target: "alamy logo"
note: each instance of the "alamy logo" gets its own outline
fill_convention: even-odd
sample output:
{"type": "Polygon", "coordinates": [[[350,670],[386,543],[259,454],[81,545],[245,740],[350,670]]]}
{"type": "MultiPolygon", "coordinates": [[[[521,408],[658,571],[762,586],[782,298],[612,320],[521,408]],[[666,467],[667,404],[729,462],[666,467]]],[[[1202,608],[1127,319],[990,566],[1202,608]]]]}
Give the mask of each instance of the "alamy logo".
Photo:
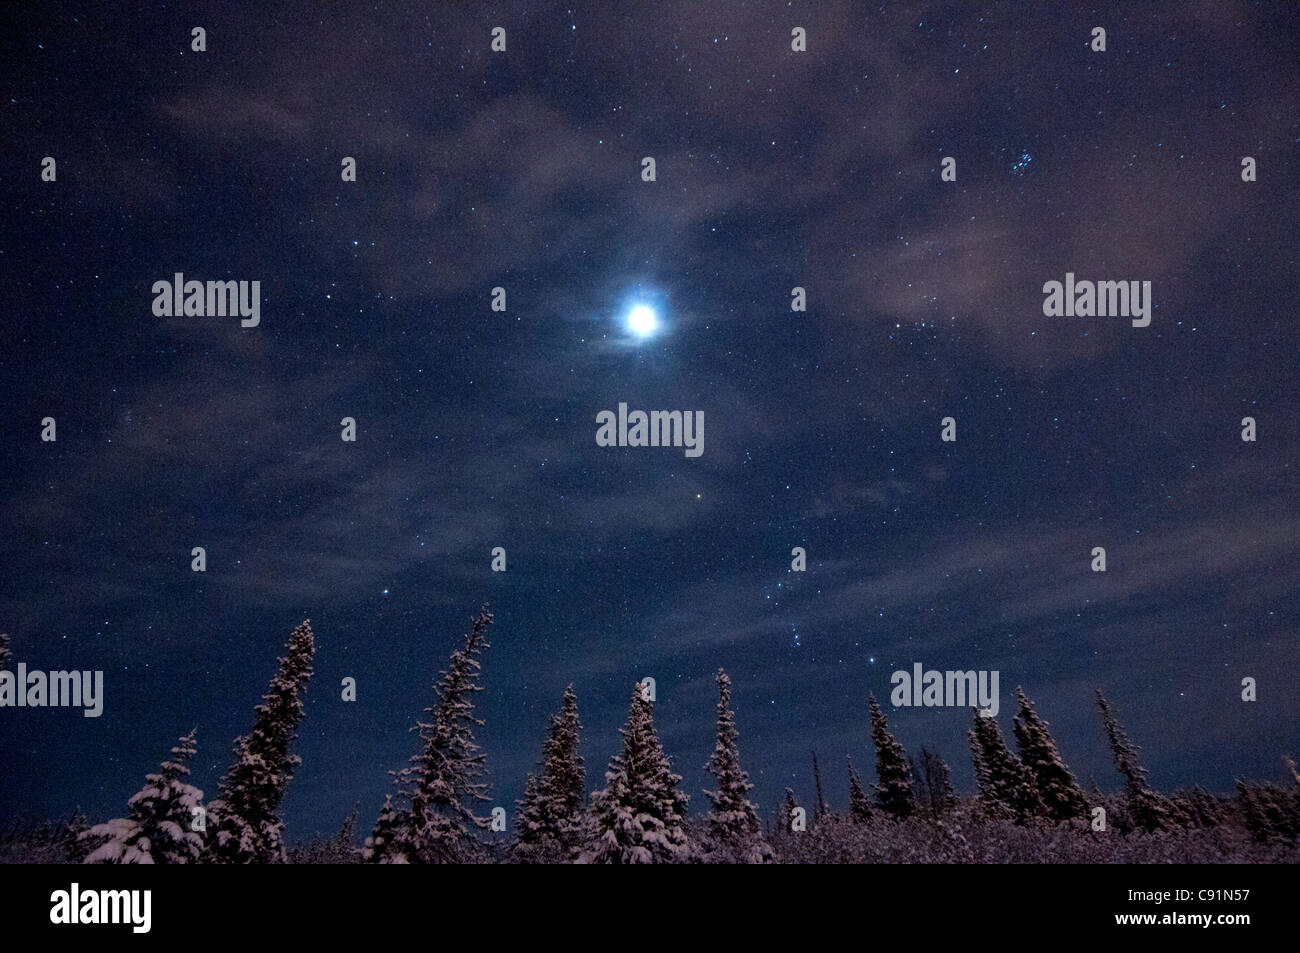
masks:
{"type": "Polygon", "coordinates": [[[84,707],[83,717],[100,717],[103,707],[103,671],[28,671],[25,663],[18,663],[16,671],[0,670],[0,707],[84,707]]]}
{"type": "Polygon", "coordinates": [[[640,446],[665,447],[685,447],[685,457],[699,457],[703,452],[704,411],[635,411],[628,412],[626,403],[619,403],[617,418],[613,411],[603,410],[596,415],[596,422],[600,425],[596,434],[596,441],[599,446],[635,447],[640,446]]]}
{"type": "Polygon", "coordinates": [[[896,707],[979,707],[981,715],[996,717],[999,709],[999,671],[923,671],[922,663],[914,663],[913,672],[895,671],[890,678],[892,686],[891,703],[896,707]]]}
{"type": "Polygon", "coordinates": [[[175,273],[173,281],[159,280],[152,285],[152,293],[156,296],[153,303],[153,315],[160,317],[211,317],[240,316],[242,328],[256,327],[260,322],[260,281],[212,281],[184,280],[183,273],[175,273]]]}
{"type": "Polygon", "coordinates": [[[151,890],[93,890],[81,891],[78,883],[73,882],[69,890],[56,890],[51,895],[50,922],[54,924],[130,924],[136,934],[148,933],[151,928],[151,890]]]}
{"type": "Polygon", "coordinates": [[[1062,316],[1073,317],[1110,316],[1131,317],[1133,327],[1147,327],[1151,319],[1151,281],[1075,281],[1074,273],[1067,271],[1065,284],[1051,279],[1043,285],[1043,292],[1046,296],[1043,303],[1044,316],[1057,317],[1062,316]]]}

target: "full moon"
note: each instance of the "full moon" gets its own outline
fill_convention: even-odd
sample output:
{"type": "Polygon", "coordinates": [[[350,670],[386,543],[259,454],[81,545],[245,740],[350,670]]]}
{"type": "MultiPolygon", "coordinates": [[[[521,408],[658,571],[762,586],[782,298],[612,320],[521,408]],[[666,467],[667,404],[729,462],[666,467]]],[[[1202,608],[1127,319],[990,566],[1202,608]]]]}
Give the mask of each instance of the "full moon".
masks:
{"type": "Polygon", "coordinates": [[[647,337],[655,331],[657,326],[657,318],[655,313],[649,306],[639,305],[632,309],[628,316],[627,322],[630,330],[639,337],[647,337]]]}

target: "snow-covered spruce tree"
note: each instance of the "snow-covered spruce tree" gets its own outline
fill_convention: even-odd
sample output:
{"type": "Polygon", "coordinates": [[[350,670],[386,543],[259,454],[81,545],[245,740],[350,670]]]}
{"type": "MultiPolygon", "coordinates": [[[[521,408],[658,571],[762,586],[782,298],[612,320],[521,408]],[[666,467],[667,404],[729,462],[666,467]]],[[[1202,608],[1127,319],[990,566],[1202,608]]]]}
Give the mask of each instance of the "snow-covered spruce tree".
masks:
{"type": "Polygon", "coordinates": [[[673,772],[657,736],[653,723],[651,704],[639,683],[635,687],[627,725],[622,729],[623,751],[612,758],[606,774],[606,787],[593,793],[585,830],[584,845],[577,857],[579,863],[630,864],[688,862],[692,854],[686,827],[686,808],[688,797],[676,788],[682,777],[673,772]]]}
{"type": "Polygon", "coordinates": [[[924,810],[932,817],[937,818],[951,811],[957,804],[957,799],[951,784],[950,770],[944,760],[934,751],[922,746],[919,756],[913,764],[913,774],[919,801],[924,810]]]}
{"type": "Polygon", "coordinates": [[[914,813],[916,805],[912,784],[910,763],[904,747],[894,739],[888,728],[886,718],[872,694],[868,696],[872,730],[872,737],[876,750],[877,782],[875,786],[877,804],[881,810],[897,819],[905,818],[914,813]]]}
{"type": "Polygon", "coordinates": [[[302,760],[288,751],[304,713],[302,695],[313,672],[314,637],[309,620],[304,620],[290,635],[285,656],[278,659],[278,667],[262,703],[256,706],[253,726],[249,734],[237,738],[234,746],[235,760],[219,785],[217,799],[209,803],[207,815],[208,834],[204,861],[218,863],[284,863],[283,822],[277,813],[294,769],[302,760]]]}
{"type": "Polygon", "coordinates": [[[1116,766],[1125,779],[1129,813],[1136,826],[1149,833],[1175,828],[1170,804],[1164,797],[1151,789],[1146,780],[1146,771],[1138,760],[1138,747],[1132,744],[1101,691],[1097,690],[1097,699],[1116,766]]]}
{"type": "Polygon", "coordinates": [[[359,808],[354,806],[342,823],[335,839],[336,844],[341,848],[355,852],[354,839],[356,824],[359,817],[359,808]]]}
{"type": "Polygon", "coordinates": [[[850,816],[853,823],[859,824],[868,822],[873,814],[871,805],[860,778],[849,757],[848,762],[848,768],[850,791],[850,816]]]}
{"type": "Polygon", "coordinates": [[[746,796],[753,786],[741,766],[738,749],[738,731],[730,704],[730,679],[720,667],[716,676],[719,692],[717,711],[717,737],[714,751],[705,769],[716,778],[716,791],[704,791],[712,804],[705,820],[705,859],[710,862],[729,863],[770,863],[774,858],[771,849],[763,839],[756,807],[746,796]]]}
{"type": "Polygon", "coordinates": [[[1224,810],[1218,799],[1211,794],[1198,784],[1193,787],[1188,796],[1190,819],[1194,827],[1211,828],[1216,826],[1224,821],[1224,810]]]}
{"type": "Polygon", "coordinates": [[[546,827],[539,818],[544,810],[541,789],[542,775],[530,771],[526,776],[523,797],[516,802],[517,808],[514,830],[509,849],[509,858],[517,863],[541,863],[554,862],[554,845],[546,827]]]}
{"type": "Polygon", "coordinates": [[[59,862],[66,863],[75,863],[85,858],[85,845],[82,841],[81,835],[89,830],[91,826],[85,814],[77,807],[67,819],[56,824],[58,832],[57,840],[63,856],[59,862]]]}
{"type": "Polygon", "coordinates": [[[1024,824],[1043,810],[1031,772],[1007,745],[995,717],[983,715],[974,709],[974,724],[969,734],[981,809],[989,817],[1011,819],[1020,824],[1024,824]]]}
{"type": "Polygon", "coordinates": [[[827,816],[830,812],[829,806],[826,801],[824,796],[819,767],[815,749],[812,753],[813,771],[816,798],[812,820],[816,822],[827,816]]]}
{"type": "Polygon", "coordinates": [[[569,859],[580,844],[584,803],[585,770],[583,760],[578,753],[580,724],[575,693],[571,684],[565,691],[560,712],[552,717],[549,733],[543,749],[543,761],[540,773],[528,775],[524,796],[520,802],[510,854],[514,861],[524,863],[553,863],[569,859]]]}
{"type": "Polygon", "coordinates": [[[1089,816],[1088,804],[1076,779],[1061,757],[1049,730],[1049,725],[1037,713],[1032,702],[1018,686],[1017,691],[1019,713],[1013,720],[1013,729],[1021,760],[1033,774],[1037,791],[1047,815],[1054,820],[1085,819],[1089,816]]]}
{"type": "Polygon", "coordinates": [[[1282,839],[1279,822],[1281,815],[1270,793],[1261,785],[1238,778],[1236,781],[1241,814],[1247,828],[1256,839],[1262,843],[1275,839],[1282,839]]]}
{"type": "Polygon", "coordinates": [[[1222,811],[1215,798],[1198,785],[1189,790],[1180,790],[1168,796],[1172,818],[1178,826],[1189,829],[1200,829],[1213,828],[1223,821],[1222,811]]]}
{"type": "Polygon", "coordinates": [[[1248,782],[1238,779],[1237,784],[1242,818],[1255,839],[1261,842],[1276,841],[1284,843],[1300,839],[1300,784],[1284,786],[1265,782],[1248,782]]]}
{"type": "Polygon", "coordinates": [[[363,851],[363,860],[375,863],[466,863],[480,858],[480,844],[473,832],[489,827],[490,821],[473,813],[476,802],[487,801],[483,754],[474,738],[473,728],[484,723],[474,715],[473,694],[483,689],[476,681],[480,672],[479,655],[489,646],[486,636],[494,616],[484,607],[465,638],[464,646],[453,653],[436,689],[436,705],[425,710],[431,721],[417,724],[423,750],[411,758],[411,765],[395,774],[398,807],[390,796],[363,851]]]}
{"type": "Polygon", "coordinates": [[[781,829],[786,833],[794,833],[793,829],[794,813],[799,807],[795,798],[794,793],[791,788],[787,787],[785,790],[784,814],[782,821],[781,829]]]}
{"type": "Polygon", "coordinates": [[[199,859],[203,849],[203,837],[191,828],[194,818],[194,808],[201,807],[203,792],[185,781],[190,772],[187,763],[196,751],[195,730],[191,730],[171,751],[172,758],[161,763],[161,773],[148,774],[143,788],[128,800],[128,817],[115,819],[94,826],[79,835],[80,841],[98,845],[85,858],[84,863],[151,864],[193,863],[199,859]]]}
{"type": "MultiPolygon", "coordinates": [[[[361,854],[363,862],[392,863],[407,863],[405,856],[399,853],[399,845],[404,845],[404,833],[409,823],[408,812],[400,809],[393,804],[393,797],[391,793],[385,795],[385,800],[370,836],[365,839],[361,854]]],[[[389,774],[402,777],[397,771],[389,774]]]]}

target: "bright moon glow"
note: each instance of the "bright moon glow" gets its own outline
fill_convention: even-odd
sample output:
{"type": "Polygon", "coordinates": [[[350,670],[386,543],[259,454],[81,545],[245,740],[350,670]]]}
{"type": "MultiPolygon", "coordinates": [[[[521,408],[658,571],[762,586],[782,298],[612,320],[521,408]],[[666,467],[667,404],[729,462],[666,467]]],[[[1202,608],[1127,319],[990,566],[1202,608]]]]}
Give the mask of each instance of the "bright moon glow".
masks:
{"type": "Polygon", "coordinates": [[[633,308],[628,317],[628,325],[631,331],[638,336],[645,337],[653,333],[657,326],[657,319],[653,310],[646,306],[640,305],[633,308]]]}

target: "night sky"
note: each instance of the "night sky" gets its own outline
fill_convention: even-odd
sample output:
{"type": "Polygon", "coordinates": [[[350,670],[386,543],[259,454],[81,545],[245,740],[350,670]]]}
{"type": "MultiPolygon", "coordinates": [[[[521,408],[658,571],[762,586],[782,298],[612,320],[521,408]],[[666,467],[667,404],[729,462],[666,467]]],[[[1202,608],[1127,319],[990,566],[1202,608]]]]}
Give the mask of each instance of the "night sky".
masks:
{"type": "Polygon", "coordinates": [[[478,707],[495,803],[513,809],[567,683],[578,691],[589,789],[599,787],[636,679],[656,678],[655,722],[697,812],[705,807],[719,665],[731,674],[743,757],[765,817],[789,784],[809,804],[815,748],[832,803],[846,802],[845,754],[873,779],[866,695],[874,691],[906,748],[936,747],[969,792],[968,709],[890,707],[890,673],[913,668],[999,670],[1004,732],[1023,684],[1083,786],[1118,787],[1092,692],[1107,692],[1159,789],[1281,777],[1283,753],[1299,754],[1300,330],[1296,329],[1300,8],[1233,2],[1126,5],[874,4],[594,4],[152,5],[137,14],[58,4],[6,7],[0,38],[3,116],[0,359],[0,628],[28,668],[105,670],[104,716],[67,709],[0,709],[0,817],[117,816],[178,737],[198,725],[195,783],[211,798],[295,624],[310,617],[318,648],[284,813],[290,842],[335,829],[354,804],[366,831],[418,740],[409,731],[481,603],[496,612],[478,707]],[[155,317],[151,286],[179,271],[188,279],[261,281],[261,325],[243,329],[237,317],[155,317]],[[704,454],[668,447],[598,447],[595,416],[628,408],[704,411],[704,454]],[[1044,316],[1044,282],[1078,279],[1151,281],[1153,318],[1044,316]],[[626,320],[638,303],[656,309],[656,333],[639,338],[626,320]],[[206,547],[207,573],[190,571],[192,547],[206,547]],[[57,443],[39,439],[43,417],[57,418],[57,443]],[[1107,572],[1090,571],[1092,547],[1106,547],[1107,572]],[[957,442],[940,441],[942,417],[956,418],[957,442]],[[793,547],[807,549],[807,572],[790,571],[793,547]],[[357,182],[341,181],[342,157],[357,159],[357,182]],[[956,158],[957,181],[940,181],[942,157],[956,158]],[[1241,701],[1245,676],[1258,679],[1258,702],[1241,701]],[[358,679],[358,701],[339,700],[346,676],[358,679]],[[1258,441],[1241,440],[1242,417],[1257,419],[1258,441]],[[507,572],[490,571],[494,546],[506,548],[507,572]],[[42,157],[57,159],[57,181],[41,181],[42,157]],[[1242,157],[1257,159],[1258,181],[1242,181],[1242,157]],[[1107,29],[1106,52],[1089,48],[1094,26],[1107,29]],[[795,26],[807,29],[807,52],[790,49],[795,26]]]}

